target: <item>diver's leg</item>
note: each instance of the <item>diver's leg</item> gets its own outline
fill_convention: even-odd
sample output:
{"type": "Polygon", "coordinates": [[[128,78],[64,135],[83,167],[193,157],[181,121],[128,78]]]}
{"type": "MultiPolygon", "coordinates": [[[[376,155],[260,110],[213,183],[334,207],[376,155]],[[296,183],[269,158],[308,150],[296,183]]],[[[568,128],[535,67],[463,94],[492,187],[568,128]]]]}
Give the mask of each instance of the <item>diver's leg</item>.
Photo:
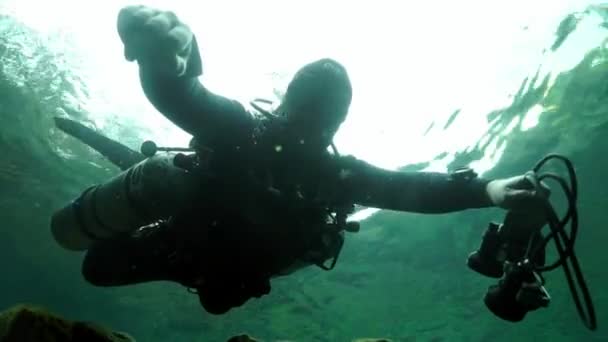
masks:
{"type": "Polygon", "coordinates": [[[64,118],[55,117],[54,119],[57,127],[64,132],[76,138],[97,151],[122,170],[125,170],[141,161],[145,159],[144,155],[131,149],[126,146],[106,137],[83,125],[75,121],[64,118]]]}
{"type": "Polygon", "coordinates": [[[234,232],[227,226],[207,226],[189,216],[182,216],[181,219],[164,222],[159,225],[144,229],[131,236],[96,242],[88,250],[82,266],[82,274],[88,282],[96,286],[120,286],[155,281],[172,281],[196,290],[200,303],[207,312],[218,315],[240,306],[253,297],[260,297],[270,292],[269,278],[262,276],[253,276],[256,272],[249,274],[238,267],[240,263],[235,255],[235,243],[227,243],[224,236],[234,232]]]}
{"type": "Polygon", "coordinates": [[[87,281],[96,286],[119,286],[154,281],[174,281],[189,287],[191,275],[187,275],[188,268],[184,258],[178,251],[179,247],[177,233],[166,223],[162,223],[148,228],[144,228],[133,235],[120,237],[96,242],[88,249],[82,265],[82,274],[87,281]]]}
{"type": "MultiPolygon", "coordinates": [[[[86,281],[96,286],[105,287],[129,285],[140,283],[156,281],[172,281],[196,290],[202,307],[211,314],[224,314],[232,308],[243,305],[252,295],[239,279],[227,279],[216,273],[211,277],[203,278],[202,273],[198,273],[204,261],[183,250],[176,253],[175,241],[169,232],[156,231],[142,239],[130,237],[96,242],[88,251],[82,265],[82,273],[86,281]]],[[[261,293],[265,294],[270,291],[270,285],[267,281],[261,293]]]]}
{"type": "Polygon", "coordinates": [[[82,273],[85,279],[90,283],[96,286],[116,286],[134,284],[149,281],[162,280],[166,280],[170,277],[164,272],[158,272],[162,269],[158,265],[158,261],[148,257],[142,257],[141,252],[143,251],[133,248],[133,239],[114,239],[96,242],[87,252],[82,265],[82,273]]]}

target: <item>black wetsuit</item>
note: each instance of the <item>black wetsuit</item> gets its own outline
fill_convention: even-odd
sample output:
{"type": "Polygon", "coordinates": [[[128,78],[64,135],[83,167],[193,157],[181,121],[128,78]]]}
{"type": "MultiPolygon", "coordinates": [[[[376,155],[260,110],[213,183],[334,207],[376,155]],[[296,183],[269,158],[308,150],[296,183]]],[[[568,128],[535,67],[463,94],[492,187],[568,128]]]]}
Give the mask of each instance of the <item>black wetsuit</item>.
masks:
{"type": "Polygon", "coordinates": [[[324,208],[304,206],[296,209],[280,201],[280,197],[273,197],[266,201],[264,195],[254,195],[246,183],[247,171],[262,171],[273,177],[272,185],[282,191],[298,194],[309,200],[303,203],[350,204],[401,211],[424,213],[444,213],[473,208],[488,207],[492,205],[485,189],[487,181],[477,178],[464,181],[443,173],[388,171],[352,157],[321,154],[315,159],[292,161],[287,150],[277,153],[257,153],[260,149],[251,148],[260,122],[238,102],[212,93],[199,82],[198,77],[202,72],[198,48],[194,46],[189,69],[184,77],[168,77],[140,68],[141,82],[146,96],[159,111],[178,126],[195,137],[200,144],[212,149],[216,164],[216,173],[221,175],[211,187],[220,199],[206,208],[197,207],[177,218],[173,225],[184,231],[202,226],[221,226],[221,229],[197,230],[197,236],[179,239],[169,233],[152,238],[160,244],[156,249],[132,239],[122,239],[98,243],[89,250],[83,266],[85,277],[95,284],[108,286],[155,280],[174,280],[199,289],[202,304],[210,312],[221,313],[269,290],[268,278],[291,262],[294,254],[302,253],[311,243],[309,237],[313,232],[307,219],[321,213],[324,208]],[[278,225],[252,224],[242,219],[238,211],[242,203],[258,201],[260,210],[276,214],[278,225]],[[196,249],[196,257],[190,255],[176,267],[160,247],[169,246],[196,249]],[[204,285],[182,281],[193,271],[189,268],[199,268],[207,280],[204,285]],[[228,290],[231,286],[251,288],[243,294],[239,289],[228,290]],[[266,161],[256,160],[263,155],[272,155],[266,161]],[[210,304],[208,298],[222,298],[210,304]],[[213,212],[213,215],[198,215],[202,212],[213,212]],[[201,260],[213,261],[201,265],[201,260]]]}

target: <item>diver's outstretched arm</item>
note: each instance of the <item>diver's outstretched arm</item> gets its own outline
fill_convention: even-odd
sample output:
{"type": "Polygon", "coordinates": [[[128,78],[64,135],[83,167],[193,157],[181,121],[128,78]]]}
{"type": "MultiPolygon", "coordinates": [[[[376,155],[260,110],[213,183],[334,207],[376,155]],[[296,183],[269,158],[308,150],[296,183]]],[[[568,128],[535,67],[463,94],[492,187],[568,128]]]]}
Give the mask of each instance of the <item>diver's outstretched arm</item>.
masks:
{"type": "Polygon", "coordinates": [[[226,137],[230,137],[230,142],[236,146],[242,143],[240,140],[248,139],[253,125],[253,119],[239,102],[212,93],[201,84],[198,78],[203,72],[202,63],[196,39],[190,28],[179,20],[174,13],[158,10],[143,6],[129,6],[122,9],[118,15],[117,26],[118,33],[124,45],[126,60],[138,62],[141,83],[145,94],[158,111],[178,126],[204,143],[207,147],[214,148],[216,144],[225,144],[226,137]]]}
{"type": "Polygon", "coordinates": [[[146,158],[143,154],[137,152],[118,142],[108,138],[77,122],[66,118],[54,117],[56,127],[68,134],[76,138],[100,153],[120,169],[125,170],[138,163],[146,158]]]}
{"type": "Polygon", "coordinates": [[[464,172],[450,174],[435,172],[401,172],[382,169],[352,157],[341,157],[338,164],[339,176],[335,183],[340,185],[339,193],[350,201],[361,205],[383,209],[423,213],[445,213],[475,208],[498,207],[509,210],[517,210],[537,204],[539,199],[546,198],[548,191],[545,186],[541,185],[541,191],[537,191],[532,182],[528,173],[502,179],[487,179],[479,178],[472,173],[464,172]]]}
{"type": "Polygon", "coordinates": [[[482,178],[461,179],[457,176],[445,173],[429,172],[402,172],[382,169],[352,157],[341,157],[338,164],[341,175],[336,182],[340,189],[339,193],[357,204],[376,208],[400,211],[423,213],[445,213],[475,208],[491,207],[495,205],[489,195],[486,187],[490,181],[482,178]]]}

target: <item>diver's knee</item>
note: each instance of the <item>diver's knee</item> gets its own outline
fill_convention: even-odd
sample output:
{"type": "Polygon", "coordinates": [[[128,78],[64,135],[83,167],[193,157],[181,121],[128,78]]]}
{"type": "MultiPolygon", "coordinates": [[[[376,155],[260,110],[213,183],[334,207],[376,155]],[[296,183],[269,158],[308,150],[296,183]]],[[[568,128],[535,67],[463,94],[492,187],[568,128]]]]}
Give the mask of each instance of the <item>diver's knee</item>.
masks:
{"type": "Polygon", "coordinates": [[[89,256],[88,251],[81,265],[81,273],[85,281],[92,285],[99,286],[103,286],[104,282],[97,269],[89,256]]]}
{"type": "Polygon", "coordinates": [[[99,243],[96,243],[87,251],[81,266],[81,273],[85,281],[95,286],[112,286],[116,284],[115,277],[115,271],[113,271],[112,262],[107,258],[102,247],[99,243]]]}
{"type": "Polygon", "coordinates": [[[107,279],[102,276],[102,272],[100,272],[100,269],[96,264],[94,260],[90,255],[89,252],[87,252],[81,266],[81,273],[86,282],[92,285],[97,286],[107,286],[107,279]]]}

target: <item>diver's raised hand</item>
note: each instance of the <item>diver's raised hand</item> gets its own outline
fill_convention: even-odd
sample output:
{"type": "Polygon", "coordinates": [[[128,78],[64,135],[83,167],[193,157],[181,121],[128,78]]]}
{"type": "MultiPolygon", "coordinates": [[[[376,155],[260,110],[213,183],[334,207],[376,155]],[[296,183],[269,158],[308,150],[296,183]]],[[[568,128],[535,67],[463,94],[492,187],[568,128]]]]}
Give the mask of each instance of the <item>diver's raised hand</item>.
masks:
{"type": "Polygon", "coordinates": [[[188,57],[192,48],[193,34],[189,27],[180,21],[173,12],[159,10],[144,6],[128,6],[120,10],[117,21],[117,27],[118,33],[124,45],[125,58],[130,61],[136,60],[141,67],[171,75],[180,76],[184,74],[187,68],[188,57]]]}

